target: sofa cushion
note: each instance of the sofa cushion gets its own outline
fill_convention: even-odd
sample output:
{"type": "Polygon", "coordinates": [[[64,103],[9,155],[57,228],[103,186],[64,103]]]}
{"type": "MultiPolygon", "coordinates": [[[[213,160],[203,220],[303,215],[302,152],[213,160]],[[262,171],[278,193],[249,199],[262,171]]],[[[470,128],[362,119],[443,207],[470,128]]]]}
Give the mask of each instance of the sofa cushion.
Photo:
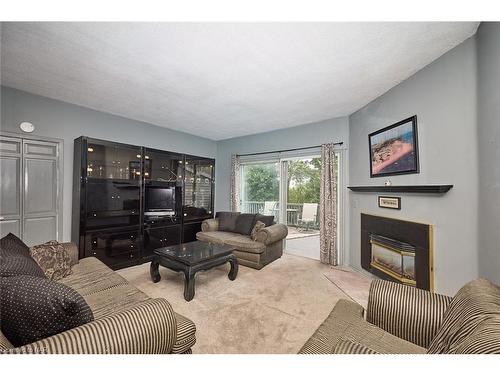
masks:
{"type": "Polygon", "coordinates": [[[0,278],[0,299],[1,331],[15,347],[31,343],[87,323],[93,321],[93,315],[90,308],[83,298],[74,290],[62,284],[43,278],[24,275],[0,278]]]}
{"type": "Polygon", "coordinates": [[[237,250],[244,252],[248,252],[253,253],[260,254],[264,252],[266,248],[265,244],[259,242],[253,241],[249,236],[239,235],[228,239],[225,242],[225,244],[235,248],[237,250]]]}
{"type": "Polygon", "coordinates": [[[209,232],[199,232],[196,234],[196,238],[201,241],[204,241],[213,243],[218,244],[224,244],[226,240],[235,236],[239,236],[239,234],[237,234],[230,232],[216,231],[213,231],[209,232]]]}
{"type": "Polygon", "coordinates": [[[255,223],[258,221],[260,221],[264,223],[266,227],[268,227],[274,224],[274,216],[268,216],[260,214],[257,214],[255,218],[255,223]]]}
{"type": "Polygon", "coordinates": [[[57,281],[71,274],[72,272],[71,267],[72,259],[63,245],[56,241],[50,241],[43,244],[34,246],[30,248],[30,252],[31,256],[44,272],[45,276],[51,280],[57,281]]]}
{"type": "Polygon", "coordinates": [[[127,281],[117,273],[112,270],[95,257],[88,257],[80,260],[79,263],[72,267],[73,273],[70,275],[60,280],[60,282],[74,289],[84,297],[114,287],[118,285],[127,284],[127,281]]]}
{"type": "Polygon", "coordinates": [[[151,299],[149,296],[130,284],[122,284],[97,292],[91,294],[83,297],[91,308],[94,314],[96,320],[104,318],[133,308],[151,299]]]}
{"type": "Polygon", "coordinates": [[[99,319],[131,308],[151,298],[127,282],[122,276],[112,270],[103,263],[94,257],[88,257],[80,260],[79,264],[73,266],[73,274],[60,280],[60,282],[71,287],[81,294],[92,309],[95,319],[99,319]]]}
{"type": "Polygon", "coordinates": [[[474,349],[476,354],[495,352],[500,352],[500,288],[485,279],[477,279],[467,284],[456,293],[444,315],[443,322],[440,328],[429,347],[428,353],[457,353],[474,349]],[[485,335],[493,339],[488,343],[479,344],[485,335]]]}
{"type": "Polygon", "coordinates": [[[239,214],[236,219],[236,223],[234,232],[244,235],[250,236],[253,228],[254,226],[256,214],[252,214],[244,213],[243,214],[239,214]]]}
{"type": "Polygon", "coordinates": [[[198,240],[203,241],[227,245],[232,247],[236,250],[247,252],[255,253],[259,254],[265,252],[265,245],[262,243],[253,241],[249,236],[245,236],[240,234],[220,231],[214,231],[212,232],[198,232],[196,236],[198,240]]]}
{"type": "Polygon", "coordinates": [[[236,226],[236,221],[238,217],[240,214],[240,212],[217,212],[216,216],[219,220],[219,231],[222,231],[235,232],[236,226]]]}

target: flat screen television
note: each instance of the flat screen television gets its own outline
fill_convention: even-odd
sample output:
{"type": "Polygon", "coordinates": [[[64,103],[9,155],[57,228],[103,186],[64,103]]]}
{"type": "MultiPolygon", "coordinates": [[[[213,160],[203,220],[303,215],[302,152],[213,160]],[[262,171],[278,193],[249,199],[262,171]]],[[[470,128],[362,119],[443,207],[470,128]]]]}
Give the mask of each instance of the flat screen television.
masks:
{"type": "Polygon", "coordinates": [[[159,212],[173,213],[175,210],[175,188],[173,187],[168,188],[164,187],[157,187],[147,186],[146,188],[145,201],[145,211],[148,212],[161,213],[159,212]]]}

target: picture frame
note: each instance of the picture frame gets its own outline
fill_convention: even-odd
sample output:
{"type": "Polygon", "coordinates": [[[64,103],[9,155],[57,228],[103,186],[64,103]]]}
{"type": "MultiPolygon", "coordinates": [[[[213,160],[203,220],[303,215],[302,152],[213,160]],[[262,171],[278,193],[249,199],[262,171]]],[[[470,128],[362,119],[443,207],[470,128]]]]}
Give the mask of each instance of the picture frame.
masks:
{"type": "Polygon", "coordinates": [[[368,135],[370,163],[370,178],[407,174],[415,174],[419,173],[418,137],[417,128],[417,116],[415,115],[379,130],[368,135]]]}
{"type": "Polygon", "coordinates": [[[399,210],[401,209],[401,197],[385,196],[378,196],[378,207],[383,208],[385,208],[399,210]]]}

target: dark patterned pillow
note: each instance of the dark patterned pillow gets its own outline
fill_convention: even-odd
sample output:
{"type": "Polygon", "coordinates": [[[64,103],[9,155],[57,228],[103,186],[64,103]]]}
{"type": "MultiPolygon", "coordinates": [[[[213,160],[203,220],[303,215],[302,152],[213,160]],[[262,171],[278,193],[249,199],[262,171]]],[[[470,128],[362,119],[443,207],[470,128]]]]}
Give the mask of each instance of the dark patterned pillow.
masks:
{"type": "Polygon", "coordinates": [[[29,248],[23,241],[13,234],[11,233],[0,239],[0,256],[6,257],[7,256],[14,256],[21,255],[29,257],[29,248]]]}
{"type": "Polygon", "coordinates": [[[32,258],[28,256],[9,256],[5,257],[0,254],[0,277],[5,277],[25,275],[30,276],[41,278],[45,278],[44,272],[32,258]]]}
{"type": "Polygon", "coordinates": [[[72,274],[71,265],[71,258],[64,246],[56,241],[50,241],[43,244],[34,246],[29,249],[31,256],[44,272],[45,276],[51,280],[56,281],[72,274]]]}
{"type": "Polygon", "coordinates": [[[16,347],[40,340],[87,323],[93,321],[93,314],[90,308],[81,295],[71,288],[67,286],[47,279],[29,276],[0,277],[0,313],[1,317],[0,328],[7,339],[16,347]]]}

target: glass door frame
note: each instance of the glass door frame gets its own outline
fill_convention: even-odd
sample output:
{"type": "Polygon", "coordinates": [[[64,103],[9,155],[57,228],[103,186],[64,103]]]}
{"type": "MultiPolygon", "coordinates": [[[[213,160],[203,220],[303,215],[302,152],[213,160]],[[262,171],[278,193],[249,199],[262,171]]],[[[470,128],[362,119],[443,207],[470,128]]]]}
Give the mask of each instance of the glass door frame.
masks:
{"type": "MultiPolygon", "coordinates": [[[[278,163],[279,195],[279,205],[278,222],[287,225],[287,202],[288,196],[286,180],[288,172],[287,161],[296,160],[321,156],[321,152],[320,148],[313,148],[308,151],[304,151],[280,153],[275,153],[267,155],[251,156],[240,159],[240,171],[244,165],[252,165],[270,163],[278,163]]],[[[348,239],[347,234],[347,215],[348,213],[346,203],[347,163],[347,148],[339,148],[335,150],[338,159],[338,178],[337,189],[338,193],[337,216],[337,244],[339,265],[348,264],[346,248],[348,239]]],[[[239,208],[242,204],[243,178],[243,174],[240,174],[240,179],[239,183],[240,189],[240,195],[239,208]]]]}

